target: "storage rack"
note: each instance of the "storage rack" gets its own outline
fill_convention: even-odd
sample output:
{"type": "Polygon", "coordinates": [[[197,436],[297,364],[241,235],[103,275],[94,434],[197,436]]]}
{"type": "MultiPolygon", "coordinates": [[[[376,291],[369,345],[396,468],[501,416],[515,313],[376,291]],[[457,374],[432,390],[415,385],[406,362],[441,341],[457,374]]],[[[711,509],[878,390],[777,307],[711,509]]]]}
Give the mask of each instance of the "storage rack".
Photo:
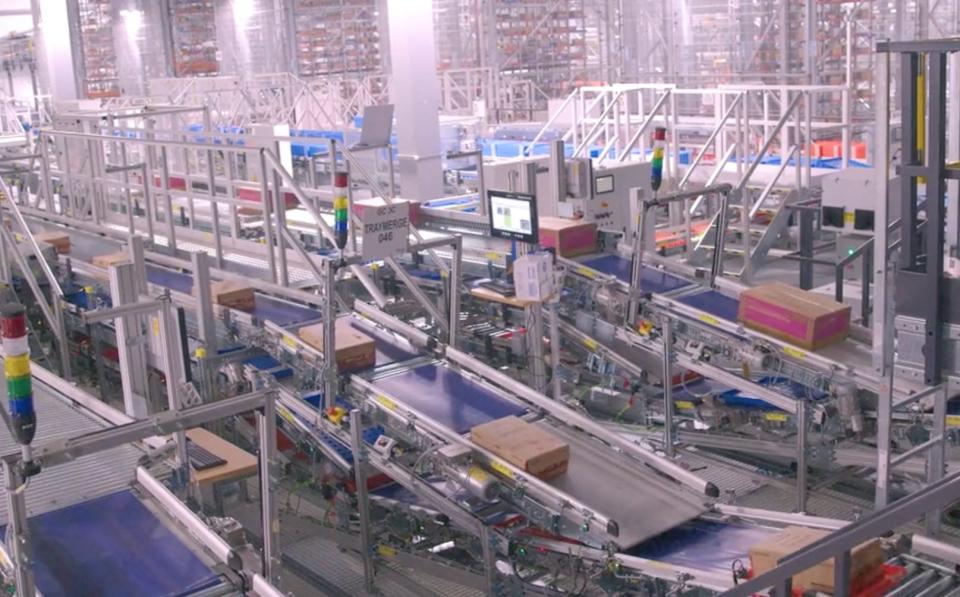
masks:
{"type": "Polygon", "coordinates": [[[173,44],[173,58],[174,72],[176,76],[214,76],[220,73],[219,49],[217,41],[215,6],[213,0],[170,0],[170,11],[171,33],[173,44]]]}
{"type": "Polygon", "coordinates": [[[77,0],[79,41],[82,70],[82,91],[84,96],[91,99],[114,97],[120,95],[119,76],[117,69],[117,53],[114,45],[113,14],[110,0],[77,0]]]}
{"type": "Polygon", "coordinates": [[[480,11],[483,10],[480,0],[434,0],[434,20],[438,70],[473,68],[481,66],[481,24],[480,11]]]}
{"type": "Polygon", "coordinates": [[[293,21],[296,51],[296,61],[299,74],[305,77],[339,74],[376,72],[382,69],[382,53],[380,29],[381,19],[376,0],[293,0],[293,21]]]}
{"type": "Polygon", "coordinates": [[[586,21],[583,0],[544,1],[540,0],[496,0],[494,8],[495,28],[500,70],[501,74],[533,80],[546,97],[564,97],[579,83],[589,80],[587,61],[586,21]]]}

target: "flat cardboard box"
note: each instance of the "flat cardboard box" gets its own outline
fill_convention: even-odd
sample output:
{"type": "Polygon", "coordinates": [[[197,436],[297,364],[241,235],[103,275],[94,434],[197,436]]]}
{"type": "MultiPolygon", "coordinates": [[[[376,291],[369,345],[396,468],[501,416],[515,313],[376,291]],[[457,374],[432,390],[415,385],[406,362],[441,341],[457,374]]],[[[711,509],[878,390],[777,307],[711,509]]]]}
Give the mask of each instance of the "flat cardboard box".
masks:
{"type": "Polygon", "coordinates": [[[125,251],[120,251],[118,252],[95,256],[92,261],[93,265],[100,268],[106,269],[112,266],[130,262],[131,260],[129,253],[125,251]]]}
{"type": "MultiPolygon", "coordinates": [[[[778,561],[828,535],[829,531],[804,527],[790,526],[759,544],[748,548],[753,575],[758,576],[776,567],[778,561]]],[[[885,559],[885,554],[879,539],[871,539],[859,545],[851,551],[851,564],[850,579],[853,586],[862,585],[871,581],[882,573],[882,565],[885,559]]],[[[830,593],[834,592],[834,572],[835,560],[830,558],[794,576],[793,581],[794,588],[830,593]]]]}
{"type": "Polygon", "coordinates": [[[745,327],[765,333],[808,350],[817,350],[844,340],[849,332],[851,308],[822,294],[805,291],[781,282],[773,282],[743,291],[740,296],[738,319],[745,327]]]}
{"type": "Polygon", "coordinates": [[[71,249],[71,244],[69,234],[53,231],[44,231],[34,235],[35,241],[42,242],[52,245],[58,254],[69,254],[71,249]]]}
{"type": "Polygon", "coordinates": [[[210,284],[211,291],[211,296],[215,304],[233,309],[250,312],[255,308],[255,292],[253,287],[244,283],[232,280],[214,281],[210,284]]]}
{"type": "Polygon", "coordinates": [[[569,445],[538,426],[533,425],[514,416],[509,416],[473,427],[471,431],[471,438],[478,445],[517,467],[543,480],[551,479],[566,472],[569,459],[569,445]]]}
{"type": "MultiPolygon", "coordinates": [[[[337,320],[335,327],[335,359],[337,367],[340,373],[366,369],[375,365],[376,359],[375,340],[352,325],[349,317],[342,317],[337,320]]],[[[320,323],[302,327],[298,332],[300,339],[322,353],[324,348],[323,344],[324,324],[320,323]]]]}
{"type": "Polygon", "coordinates": [[[594,252],[596,251],[597,229],[596,223],[557,217],[539,217],[539,242],[543,248],[553,248],[560,257],[573,257],[594,252]]]}

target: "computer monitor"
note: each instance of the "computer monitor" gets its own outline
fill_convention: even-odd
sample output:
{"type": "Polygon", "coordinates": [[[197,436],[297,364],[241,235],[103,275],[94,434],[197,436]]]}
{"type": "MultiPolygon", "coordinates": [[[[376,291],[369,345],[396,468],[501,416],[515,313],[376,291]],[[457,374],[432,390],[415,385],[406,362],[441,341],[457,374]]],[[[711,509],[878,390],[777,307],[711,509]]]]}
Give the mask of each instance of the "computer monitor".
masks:
{"type": "Polygon", "coordinates": [[[534,244],[538,243],[538,221],[535,195],[491,190],[488,194],[491,235],[495,237],[519,241],[534,244]]]}

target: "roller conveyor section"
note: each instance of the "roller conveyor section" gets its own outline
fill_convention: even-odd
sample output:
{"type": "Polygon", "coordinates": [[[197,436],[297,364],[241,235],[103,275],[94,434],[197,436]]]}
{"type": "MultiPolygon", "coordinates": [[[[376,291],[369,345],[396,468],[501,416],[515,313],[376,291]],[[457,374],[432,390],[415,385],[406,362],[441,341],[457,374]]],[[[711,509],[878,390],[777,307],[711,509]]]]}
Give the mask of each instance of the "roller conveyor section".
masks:
{"type": "MultiPolygon", "coordinates": [[[[122,446],[99,453],[83,456],[67,465],[45,469],[31,481],[25,495],[29,515],[33,516],[69,506],[81,501],[98,497],[124,489],[134,481],[136,468],[142,452],[131,446],[122,446]]],[[[35,440],[36,445],[101,429],[105,426],[56,397],[45,385],[34,378],[34,399],[37,416],[37,432],[35,440]]],[[[14,440],[5,424],[0,423],[0,453],[7,454],[19,451],[19,446],[14,440]]],[[[5,500],[0,500],[0,523],[7,524],[7,505],[5,500]]],[[[5,382],[0,384],[5,395],[5,382]]]]}
{"type": "MultiPolygon", "coordinates": [[[[25,491],[38,588],[46,596],[87,594],[108,596],[149,595],[183,595],[219,584],[217,576],[202,562],[144,505],[129,491],[142,452],[128,444],[98,453],[82,456],[66,465],[47,468],[31,479],[25,491]]],[[[102,429],[103,424],[60,399],[42,383],[34,379],[34,397],[37,414],[37,445],[102,429]]],[[[12,453],[20,449],[3,423],[0,427],[0,453],[12,453]]],[[[7,521],[7,505],[4,499],[0,504],[0,523],[5,528],[7,521]]]]}
{"type": "Polygon", "coordinates": [[[189,549],[128,489],[31,518],[29,524],[37,586],[44,596],[95,595],[106,597],[127,597],[133,595],[188,595],[220,584],[219,576],[189,549]]]}
{"type": "Polygon", "coordinates": [[[375,383],[401,402],[459,434],[465,434],[477,425],[508,416],[521,416],[527,411],[524,407],[503,397],[481,385],[466,378],[454,370],[439,365],[427,364],[395,375],[379,379],[375,383]]]}
{"type": "MultiPolygon", "coordinates": [[[[641,286],[644,291],[659,294],[667,293],[691,286],[692,283],[677,276],[643,265],[642,271],[641,286]]],[[[582,264],[603,274],[614,276],[625,283],[630,283],[632,264],[630,260],[614,254],[609,254],[590,258],[581,261],[582,264]]]]}

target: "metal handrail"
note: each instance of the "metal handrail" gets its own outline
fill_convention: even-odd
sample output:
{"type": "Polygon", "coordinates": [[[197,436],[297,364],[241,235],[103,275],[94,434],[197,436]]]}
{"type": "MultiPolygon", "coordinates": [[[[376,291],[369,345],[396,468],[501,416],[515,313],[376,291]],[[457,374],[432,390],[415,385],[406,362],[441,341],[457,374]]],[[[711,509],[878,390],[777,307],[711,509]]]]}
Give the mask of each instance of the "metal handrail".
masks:
{"type": "Polygon", "coordinates": [[[569,103],[576,97],[577,92],[574,91],[563,101],[552,117],[551,116],[530,143],[530,147],[534,146],[567,108],[569,103]]]}
{"type": "Polygon", "coordinates": [[[708,148],[713,144],[716,138],[724,127],[735,109],[743,99],[745,93],[741,92],[735,98],[717,125],[711,132],[698,154],[688,168],[678,184],[678,189],[683,189],[694,171],[699,165],[706,153],[708,148]]]}
{"type": "MultiPolygon", "coordinates": [[[[731,144],[722,158],[717,164],[714,171],[707,180],[705,186],[708,187],[712,186],[723,172],[724,166],[728,161],[732,155],[736,147],[731,144]]],[[[701,194],[692,202],[688,211],[691,214],[695,213],[706,196],[705,194],[701,194]]]]}
{"type": "Polygon", "coordinates": [[[672,94],[672,90],[667,89],[664,93],[658,100],[651,109],[648,115],[638,130],[631,138],[624,150],[622,154],[618,156],[617,162],[620,163],[624,162],[629,154],[633,150],[643,134],[652,122],[657,113],[663,106],[666,101],[672,94]]]}
{"type": "MultiPolygon", "coordinates": [[[[4,180],[0,177],[0,192],[8,199],[0,204],[9,208],[21,229],[25,238],[34,254],[47,282],[50,286],[57,298],[63,298],[64,294],[62,288],[48,263],[43,259],[42,252],[14,200],[10,189],[4,180]]],[[[23,275],[27,275],[26,271],[23,275]]]]}
{"type": "MultiPolygon", "coordinates": [[[[294,179],[286,170],[278,158],[269,149],[263,148],[261,151],[274,170],[280,177],[286,185],[290,187],[300,203],[314,218],[328,240],[333,241],[336,236],[333,230],[320,216],[294,179]]],[[[357,265],[350,265],[350,269],[371,295],[379,306],[383,306],[387,302],[384,296],[362,268],[357,265]]],[[[263,196],[263,202],[269,201],[269,197],[263,196]]],[[[280,194],[281,189],[274,189],[274,193],[280,194]]],[[[281,251],[284,244],[280,243],[281,251]]]]}
{"type": "Polygon", "coordinates": [[[604,124],[604,120],[618,102],[625,92],[619,90],[605,108],[598,118],[597,121],[586,135],[580,140],[580,144],[574,149],[573,156],[576,157],[600,134],[601,128],[604,124]]]}
{"type": "Polygon", "coordinates": [[[764,156],[768,151],[793,112],[799,104],[803,94],[797,93],[781,116],[777,123],[771,131],[757,155],[738,183],[736,188],[741,191],[745,188],[750,179],[760,164],[764,156]]]}
{"type": "Polygon", "coordinates": [[[771,193],[785,170],[787,165],[799,150],[799,145],[794,145],[788,153],[783,158],[781,163],[774,177],[763,190],[758,198],[751,207],[748,217],[753,218],[771,193]]]}

